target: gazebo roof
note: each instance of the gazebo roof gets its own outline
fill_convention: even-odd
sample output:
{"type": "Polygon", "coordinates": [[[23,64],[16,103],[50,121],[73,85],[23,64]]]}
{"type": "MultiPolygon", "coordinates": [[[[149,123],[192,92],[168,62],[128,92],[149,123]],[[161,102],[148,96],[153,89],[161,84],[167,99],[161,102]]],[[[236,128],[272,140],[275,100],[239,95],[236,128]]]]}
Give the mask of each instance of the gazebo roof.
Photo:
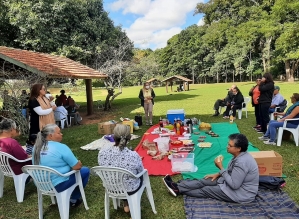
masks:
{"type": "Polygon", "coordinates": [[[159,81],[157,78],[151,78],[153,79],[149,79],[149,80],[145,82],[150,83],[156,80],[159,81]]]}
{"type": "Polygon", "coordinates": [[[3,59],[11,63],[27,70],[31,72],[50,77],[55,78],[66,78],[89,79],[97,79],[106,78],[107,75],[84,65],[80,63],[65,57],[43,53],[36,52],[25,50],[17,49],[8,47],[0,46],[0,59],[3,59]]]}
{"type": "Polygon", "coordinates": [[[175,76],[172,76],[168,78],[163,80],[162,82],[165,82],[170,81],[176,79],[178,79],[185,82],[191,82],[193,81],[189,79],[182,76],[177,75],[173,75],[175,76]]]}

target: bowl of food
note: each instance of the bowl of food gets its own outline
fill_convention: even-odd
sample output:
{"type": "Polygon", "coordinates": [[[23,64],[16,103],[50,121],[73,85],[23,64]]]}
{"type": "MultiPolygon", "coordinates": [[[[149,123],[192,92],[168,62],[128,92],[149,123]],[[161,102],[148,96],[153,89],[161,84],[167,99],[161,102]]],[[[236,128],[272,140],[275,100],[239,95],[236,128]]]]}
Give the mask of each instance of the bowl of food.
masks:
{"type": "Polygon", "coordinates": [[[183,144],[183,142],[179,140],[172,140],[171,142],[170,140],[170,144],[173,146],[177,146],[175,147],[179,146],[182,146],[183,144]]]}

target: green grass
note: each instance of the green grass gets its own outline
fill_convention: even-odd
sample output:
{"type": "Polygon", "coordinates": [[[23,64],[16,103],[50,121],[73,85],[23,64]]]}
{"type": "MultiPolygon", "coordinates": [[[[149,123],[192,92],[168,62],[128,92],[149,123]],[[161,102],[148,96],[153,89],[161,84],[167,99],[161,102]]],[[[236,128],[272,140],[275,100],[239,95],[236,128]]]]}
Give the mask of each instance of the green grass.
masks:
{"type": "MultiPolygon", "coordinates": [[[[219,98],[224,98],[231,84],[205,84],[201,85],[190,85],[190,91],[175,93],[166,93],[165,87],[154,88],[156,95],[154,109],[154,121],[158,122],[160,116],[165,118],[167,110],[181,108],[185,109],[187,117],[196,117],[205,122],[223,122],[222,117],[211,117],[214,101],[219,98]]],[[[284,164],[283,171],[288,177],[286,178],[287,184],[285,191],[299,204],[298,166],[299,164],[299,149],[295,145],[293,141],[283,141],[282,146],[280,147],[265,145],[256,138],[261,135],[255,133],[251,127],[255,125],[253,108],[250,105],[247,119],[243,116],[242,120],[235,120],[241,133],[245,134],[251,142],[261,150],[275,150],[283,156],[284,164]]],[[[143,195],[141,206],[142,212],[142,218],[181,219],[185,218],[182,196],[174,198],[167,192],[162,183],[161,176],[150,177],[156,207],[158,214],[154,215],[151,210],[150,205],[145,195],[143,195]]],[[[31,184],[26,187],[24,201],[23,203],[17,203],[12,179],[5,178],[4,195],[0,200],[0,218],[38,218],[38,212],[36,188],[31,184]]],[[[64,137],[62,142],[69,146],[85,166],[92,167],[97,165],[97,159],[98,151],[84,151],[79,148],[101,137],[97,132],[97,124],[90,124],[71,128],[63,130],[64,137]]],[[[138,94],[140,87],[123,88],[123,93],[113,103],[113,109],[108,112],[98,112],[89,119],[117,119],[123,117],[135,118],[136,113],[143,112],[138,98],[138,94]]],[[[104,191],[99,177],[91,176],[90,180],[85,190],[88,204],[90,208],[87,212],[83,205],[76,209],[70,209],[70,218],[104,218],[104,191]]],[[[288,100],[292,93],[299,92],[298,83],[291,84],[278,82],[283,96],[288,100]]],[[[58,208],[53,207],[49,207],[50,201],[49,197],[44,197],[44,217],[54,219],[59,218],[58,208]]],[[[85,94],[82,90],[77,93],[72,93],[73,98],[82,105],[81,111],[83,112],[86,108],[86,99],[85,94]]],[[[111,219],[130,218],[130,215],[123,212],[123,210],[114,210],[111,203],[110,215],[111,219]]],[[[244,96],[248,96],[248,92],[254,83],[237,83],[244,96]]],[[[95,89],[93,93],[94,100],[100,99],[104,100],[105,96],[105,90],[101,89],[95,89]]],[[[134,132],[134,134],[142,135],[146,131],[147,127],[143,126],[141,130],[134,132]]],[[[140,139],[130,142],[133,147],[136,147],[140,140],[140,139]]],[[[60,90],[50,89],[52,94],[56,94],[60,90]]],[[[174,177],[176,180],[181,179],[180,174],[174,177]]]]}

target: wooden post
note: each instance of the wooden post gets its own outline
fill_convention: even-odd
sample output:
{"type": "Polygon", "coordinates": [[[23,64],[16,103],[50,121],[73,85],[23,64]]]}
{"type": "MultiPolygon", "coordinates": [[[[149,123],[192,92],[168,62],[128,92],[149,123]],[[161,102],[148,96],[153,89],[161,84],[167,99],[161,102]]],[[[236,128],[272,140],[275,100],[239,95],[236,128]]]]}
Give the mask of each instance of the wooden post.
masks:
{"type": "Polygon", "coordinates": [[[87,106],[87,115],[92,115],[93,113],[93,105],[92,90],[92,80],[90,79],[85,79],[86,90],[87,106]]]}
{"type": "Polygon", "coordinates": [[[166,91],[168,94],[168,81],[166,81],[166,91]]]}

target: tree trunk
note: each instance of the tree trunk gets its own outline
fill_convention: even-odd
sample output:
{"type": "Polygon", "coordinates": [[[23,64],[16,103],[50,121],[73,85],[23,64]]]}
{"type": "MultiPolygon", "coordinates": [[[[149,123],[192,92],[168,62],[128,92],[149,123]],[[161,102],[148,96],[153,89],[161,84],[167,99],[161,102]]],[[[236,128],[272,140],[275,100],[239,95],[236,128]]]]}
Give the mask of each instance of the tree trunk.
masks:
{"type": "Polygon", "coordinates": [[[286,60],[285,63],[286,78],[286,81],[290,81],[291,75],[290,60],[286,60]]]}
{"type": "Polygon", "coordinates": [[[232,73],[233,79],[233,84],[234,82],[234,69],[232,73]]]}

